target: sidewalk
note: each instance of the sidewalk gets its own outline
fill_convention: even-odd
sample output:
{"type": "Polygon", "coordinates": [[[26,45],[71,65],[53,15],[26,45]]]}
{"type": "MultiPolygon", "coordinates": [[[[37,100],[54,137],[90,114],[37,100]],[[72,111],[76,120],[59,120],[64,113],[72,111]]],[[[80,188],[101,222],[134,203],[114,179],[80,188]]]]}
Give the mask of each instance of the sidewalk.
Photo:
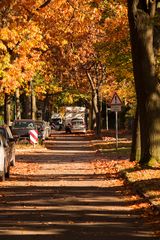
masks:
{"type": "Polygon", "coordinates": [[[118,163],[126,163],[126,159],[117,159],[112,151],[107,156],[95,151],[92,147],[90,140],[87,136],[59,135],[47,141],[46,146],[47,150],[38,149],[34,151],[17,151],[17,158],[16,166],[11,169],[11,175],[9,180],[1,183],[0,188],[0,239],[7,240],[53,240],[118,240],[124,240],[128,239],[133,240],[159,240],[159,229],[158,220],[145,214],[152,210],[150,204],[136,194],[132,190],[124,181],[120,176],[117,169],[118,163]]]}
{"type": "Polygon", "coordinates": [[[100,140],[93,140],[92,143],[95,149],[97,149],[97,154],[100,154],[106,158],[110,158],[110,159],[115,161],[114,165],[117,170],[122,178],[126,181],[126,183],[130,184],[138,194],[142,196],[149,201],[151,205],[155,208],[155,214],[160,214],[160,166],[156,168],[140,169],[142,168],[136,166],[135,162],[130,162],[129,159],[131,140],[130,138],[124,138],[124,137],[119,139],[119,147],[118,151],[116,151],[115,146],[115,140],[114,136],[107,137],[107,136],[100,140]]]}
{"type": "Polygon", "coordinates": [[[155,212],[156,214],[160,214],[160,169],[135,169],[132,171],[127,170],[124,169],[121,173],[123,174],[121,174],[128,183],[131,184],[137,193],[147,199],[150,203],[155,209],[156,210],[155,212]]]}

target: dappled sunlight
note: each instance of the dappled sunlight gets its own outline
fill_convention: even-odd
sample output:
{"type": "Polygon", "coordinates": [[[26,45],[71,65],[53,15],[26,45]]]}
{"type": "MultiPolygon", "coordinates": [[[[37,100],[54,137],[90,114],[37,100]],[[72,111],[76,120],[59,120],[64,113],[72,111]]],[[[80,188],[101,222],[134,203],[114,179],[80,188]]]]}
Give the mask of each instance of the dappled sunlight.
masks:
{"type": "MultiPolygon", "coordinates": [[[[22,229],[24,230],[19,229],[18,231],[18,229],[14,230],[15,229],[11,230],[0,230],[0,234],[3,235],[16,235],[14,236],[21,235],[19,236],[26,235],[43,235],[41,236],[46,235],[44,236],[49,235],[59,235],[63,233],[64,233],[64,229],[46,229],[45,231],[40,229],[38,229],[38,223],[32,223],[31,221],[30,225],[33,226],[36,224],[37,228],[37,230],[28,230],[22,229]]],[[[45,225],[45,223],[39,223],[39,227],[42,227],[40,226],[45,225]]],[[[17,223],[17,227],[19,225],[20,227],[21,223],[17,223]]],[[[52,223],[46,223],[46,225],[50,225],[52,223]]],[[[28,223],[27,224],[28,226],[28,223]]]]}
{"type": "Polygon", "coordinates": [[[13,240],[21,239],[26,240],[34,239],[59,240],[79,240],[84,238],[86,240],[111,240],[124,239],[139,240],[148,239],[152,240],[153,232],[149,224],[145,224],[140,217],[143,209],[150,209],[150,205],[145,203],[139,196],[133,196],[124,184],[123,180],[118,178],[115,166],[116,162],[97,154],[92,149],[89,141],[83,144],[82,139],[76,137],[76,142],[70,139],[69,152],[67,151],[63,140],[62,141],[61,150],[57,149],[60,145],[56,142],[50,142],[49,149],[33,149],[26,151],[19,149],[17,151],[16,166],[11,169],[11,176],[9,180],[2,183],[0,187],[1,191],[0,200],[0,234],[4,240],[11,236],[13,240]],[[75,148],[70,147],[73,143],[75,148]],[[89,147],[91,152],[87,152],[89,147]],[[78,143],[80,139],[80,147],[78,143]]]}
{"type": "MultiPolygon", "coordinates": [[[[81,146],[77,146],[79,147],[79,150],[69,149],[64,149],[64,146],[62,146],[62,149],[51,150],[49,151],[46,150],[47,151],[46,154],[36,150],[36,152],[34,149],[29,152],[32,152],[33,151],[35,155],[38,153],[40,153],[44,155],[54,155],[52,154],[59,155],[68,155],[77,154],[77,155],[81,153],[81,154],[85,155],[83,154],[90,153],[95,153],[96,151],[92,149],[93,150],[84,149],[86,150],[81,150],[81,146]]],[[[17,154],[23,151],[21,150],[17,150],[16,152],[17,154]]],[[[29,150],[26,150],[26,154],[28,151],[29,150]]],[[[71,145],[70,148],[72,148],[71,145]]],[[[75,148],[77,149],[77,147],[75,148]]],[[[45,150],[43,151],[45,152],[45,150]]],[[[24,150],[23,152],[25,152],[24,150]]],[[[52,147],[53,149],[53,146],[52,147]]]]}
{"type": "Polygon", "coordinates": [[[137,236],[150,237],[150,231],[146,227],[146,232],[138,226],[137,218],[139,210],[132,210],[132,204],[136,202],[132,200],[121,194],[120,188],[109,188],[105,190],[104,188],[90,187],[47,187],[43,186],[39,187],[28,186],[24,187],[16,186],[14,187],[9,187],[5,188],[5,202],[2,201],[0,207],[0,220],[2,220],[0,226],[0,234],[9,235],[46,235],[54,235],[56,239],[65,239],[69,235],[71,239],[75,239],[78,233],[79,238],[83,236],[89,237],[94,236],[96,240],[100,236],[104,240],[103,236],[107,237],[109,232],[111,237],[116,240],[116,237],[129,236],[133,239],[137,236]],[[128,228],[129,232],[125,230],[128,228]],[[139,230],[137,232],[137,226],[139,230]]]}

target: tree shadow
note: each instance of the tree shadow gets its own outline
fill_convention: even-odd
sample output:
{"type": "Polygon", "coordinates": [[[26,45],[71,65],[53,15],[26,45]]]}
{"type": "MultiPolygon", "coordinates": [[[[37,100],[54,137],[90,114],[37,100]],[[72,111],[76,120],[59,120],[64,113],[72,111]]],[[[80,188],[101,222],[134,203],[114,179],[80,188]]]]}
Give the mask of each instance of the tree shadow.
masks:
{"type": "Polygon", "coordinates": [[[135,201],[129,201],[125,202],[120,192],[120,187],[107,188],[87,187],[57,187],[31,186],[23,187],[19,186],[17,187],[9,187],[1,188],[1,192],[5,191],[5,196],[2,200],[0,206],[0,234],[3,239],[9,239],[10,236],[13,239],[43,239],[45,236],[45,239],[87,239],[100,240],[113,239],[132,239],[134,240],[149,239],[153,240],[152,233],[149,223],[145,225],[142,219],[138,217],[141,213],[141,209],[133,209],[129,207],[135,203],[135,201]]]}
{"type": "MultiPolygon", "coordinates": [[[[44,239],[48,240],[52,239],[57,240],[124,240],[128,239],[133,240],[157,240],[153,236],[153,231],[158,229],[159,225],[145,219],[143,215],[147,209],[144,209],[144,200],[140,198],[133,198],[132,193],[127,191],[125,186],[119,183],[115,174],[108,169],[108,172],[104,174],[95,174],[87,168],[91,167],[90,162],[95,160],[96,156],[94,153],[85,153],[85,146],[82,151],[77,153],[59,152],[57,154],[53,151],[28,153],[24,155],[20,153],[17,157],[17,165],[29,164],[31,170],[35,162],[39,167],[31,174],[19,169],[11,174],[11,178],[4,185],[0,185],[0,239],[6,240],[10,239],[15,240],[40,240],[44,239]]],[[[148,211],[151,206],[148,205],[148,211]]],[[[86,148],[88,143],[86,141],[86,148]]]]}

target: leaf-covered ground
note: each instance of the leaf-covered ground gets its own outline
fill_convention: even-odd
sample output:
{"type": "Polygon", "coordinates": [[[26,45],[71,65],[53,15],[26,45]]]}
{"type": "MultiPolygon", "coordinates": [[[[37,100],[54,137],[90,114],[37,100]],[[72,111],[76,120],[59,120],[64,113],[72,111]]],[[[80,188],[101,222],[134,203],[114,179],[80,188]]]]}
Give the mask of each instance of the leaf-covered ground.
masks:
{"type": "Polygon", "coordinates": [[[37,145],[34,147],[28,144],[24,145],[18,144],[16,147],[16,166],[11,169],[11,175],[8,181],[1,183],[0,201],[1,209],[0,234],[7,235],[9,230],[10,236],[2,239],[9,240],[11,235],[18,234],[14,239],[24,239],[21,233],[31,236],[25,239],[51,239],[54,232],[54,239],[60,240],[61,239],[90,239],[94,240],[105,239],[134,239],[159,239],[160,234],[159,229],[160,220],[158,211],[144,198],[136,193],[132,187],[136,183],[130,180],[131,174],[133,179],[139,182],[138,177],[136,175],[139,170],[141,176],[142,171],[133,163],[129,162],[130,137],[120,137],[118,151],[115,150],[115,141],[114,136],[108,136],[101,140],[93,140],[93,136],[82,136],[64,135],[57,133],[43,145],[37,145]],[[34,238],[38,233],[42,238],[34,238]]]}
{"type": "Polygon", "coordinates": [[[131,143],[131,136],[124,133],[120,134],[118,141],[118,148],[116,151],[116,140],[113,132],[107,135],[106,135],[100,140],[93,141],[93,144],[97,150],[97,153],[100,153],[111,160],[108,167],[108,162],[104,161],[97,162],[96,168],[100,170],[97,171],[104,171],[108,172],[108,170],[112,171],[113,169],[117,171],[125,180],[132,184],[136,191],[141,194],[149,200],[156,208],[160,210],[160,165],[155,168],[146,168],[144,169],[140,167],[134,162],[130,162],[129,159],[131,143]]]}
{"type": "MultiPolygon", "coordinates": [[[[97,160],[95,164],[96,173],[105,173],[110,175],[115,173],[115,171],[128,182],[133,185],[133,186],[138,193],[142,195],[150,201],[156,208],[160,209],[160,165],[155,168],[148,168],[143,169],[138,166],[136,162],[130,162],[129,159],[131,143],[131,135],[125,132],[120,132],[118,140],[118,148],[116,151],[116,142],[115,135],[114,131],[105,133],[101,140],[92,140],[92,144],[95,148],[97,150],[97,154],[101,154],[105,159],[97,160]],[[106,162],[106,158],[110,160],[106,162]]],[[[24,144],[17,144],[16,147],[18,149],[28,150],[29,149],[33,150],[34,148],[40,150],[44,151],[46,146],[38,144],[34,147],[33,145],[22,143],[24,144]]]]}

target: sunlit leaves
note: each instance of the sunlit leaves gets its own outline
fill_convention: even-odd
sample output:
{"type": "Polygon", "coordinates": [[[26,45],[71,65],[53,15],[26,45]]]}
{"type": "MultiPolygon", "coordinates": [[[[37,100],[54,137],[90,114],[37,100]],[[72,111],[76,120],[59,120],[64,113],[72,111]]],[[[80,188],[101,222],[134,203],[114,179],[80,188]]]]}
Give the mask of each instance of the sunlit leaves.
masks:
{"type": "MultiPolygon", "coordinates": [[[[98,52],[100,56],[100,60],[107,65],[107,78],[103,87],[103,92],[106,92],[105,97],[120,86],[132,79],[131,68],[129,38],[127,20],[127,10],[125,4],[126,0],[118,0],[114,1],[110,0],[105,1],[96,0],[92,1],[88,0],[79,0],[75,1],[69,0],[56,0],[52,1],[34,0],[24,0],[16,1],[10,1],[10,5],[4,5],[9,9],[5,16],[7,24],[3,25],[0,31],[0,47],[2,63],[0,66],[0,75],[3,79],[1,82],[1,89],[14,92],[17,87],[22,87],[27,86],[27,82],[34,78],[35,84],[35,90],[40,97],[48,93],[51,94],[66,90],[69,94],[61,97],[72,95],[71,103],[78,95],[75,91],[79,91],[80,95],[86,93],[86,99],[90,93],[89,85],[86,78],[81,72],[79,66],[84,64],[90,60],[91,56],[98,52]],[[41,75],[41,85],[38,79],[37,72],[41,75]]],[[[127,90],[123,93],[126,99],[127,90]]]]}

